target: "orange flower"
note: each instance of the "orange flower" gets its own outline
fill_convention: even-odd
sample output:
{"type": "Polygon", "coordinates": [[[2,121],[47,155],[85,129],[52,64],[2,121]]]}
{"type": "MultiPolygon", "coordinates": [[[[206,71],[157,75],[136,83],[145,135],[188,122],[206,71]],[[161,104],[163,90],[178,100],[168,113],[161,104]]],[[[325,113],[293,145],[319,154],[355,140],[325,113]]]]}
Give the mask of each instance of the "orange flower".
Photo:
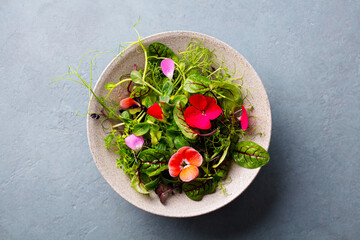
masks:
{"type": "Polygon", "coordinates": [[[194,149],[190,147],[182,147],[174,154],[173,154],[168,163],[170,176],[175,177],[179,176],[181,180],[185,182],[189,182],[197,177],[199,173],[199,171],[198,167],[200,167],[202,163],[203,159],[200,153],[194,149]]]}

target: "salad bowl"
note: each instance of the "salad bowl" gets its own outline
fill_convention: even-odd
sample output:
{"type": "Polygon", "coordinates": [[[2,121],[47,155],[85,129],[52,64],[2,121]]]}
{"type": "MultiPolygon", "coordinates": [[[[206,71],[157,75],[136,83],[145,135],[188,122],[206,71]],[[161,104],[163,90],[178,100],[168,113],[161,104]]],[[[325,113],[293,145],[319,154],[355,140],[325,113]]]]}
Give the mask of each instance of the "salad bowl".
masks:
{"type": "MultiPolygon", "coordinates": [[[[260,168],[253,169],[249,169],[238,166],[231,166],[229,171],[227,180],[222,185],[222,190],[226,189],[226,192],[218,190],[211,194],[206,195],[201,201],[194,201],[188,198],[184,193],[180,194],[176,194],[168,198],[165,204],[161,203],[158,196],[154,193],[143,195],[134,190],[132,186],[129,177],[116,165],[117,154],[112,151],[105,149],[105,144],[104,140],[106,133],[98,122],[93,120],[88,114],[87,121],[87,131],[90,150],[97,167],[104,178],[113,189],[124,199],[133,205],[145,211],[158,215],[169,217],[191,217],[209,213],[226,205],[239,196],[251,183],[259,172],[260,168]]],[[[145,38],[141,41],[146,46],[154,42],[159,42],[164,44],[175,52],[184,51],[191,40],[195,38],[203,41],[205,48],[214,49],[216,54],[219,59],[224,59],[226,67],[233,71],[236,69],[235,77],[242,77],[243,85],[250,90],[252,97],[248,98],[254,108],[251,114],[256,117],[256,125],[262,134],[254,134],[250,139],[267,150],[269,148],[271,133],[271,113],[269,101],[264,87],[259,77],[253,68],[243,56],[233,48],[225,43],[213,37],[200,33],[185,31],[172,31],[156,34],[145,38]]],[[[131,46],[119,57],[114,58],[105,69],[98,80],[93,90],[97,96],[106,96],[108,92],[105,88],[106,84],[119,81],[119,76],[129,73],[133,70],[135,64],[140,68],[144,68],[144,53],[138,50],[137,46],[131,46]]],[[[110,97],[115,101],[128,96],[127,87],[119,87],[112,92],[110,97]]],[[[93,98],[90,105],[90,112],[97,112],[101,107],[99,103],[93,98]]]]}

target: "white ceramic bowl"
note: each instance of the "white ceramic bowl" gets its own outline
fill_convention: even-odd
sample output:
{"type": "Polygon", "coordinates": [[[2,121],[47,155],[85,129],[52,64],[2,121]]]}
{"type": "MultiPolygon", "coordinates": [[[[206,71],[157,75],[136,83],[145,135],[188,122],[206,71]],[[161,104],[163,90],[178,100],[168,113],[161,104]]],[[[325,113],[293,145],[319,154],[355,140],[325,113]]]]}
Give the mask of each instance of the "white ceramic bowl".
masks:
{"type": "MultiPolygon", "coordinates": [[[[105,149],[104,139],[106,135],[100,126],[100,122],[88,117],[87,122],[87,130],[90,149],[96,164],[100,172],[112,188],[123,198],[135,206],[148,212],[159,215],[170,217],[190,217],[205,214],[220,208],[229,203],[237,197],[246,189],[256,176],[260,169],[247,169],[232,163],[228,176],[232,179],[231,183],[225,185],[227,191],[230,195],[224,196],[218,189],[215,193],[207,195],[200,201],[194,201],[189,199],[184,193],[180,194],[176,194],[168,198],[165,205],[161,204],[158,197],[155,193],[148,195],[143,195],[134,190],[130,184],[130,180],[116,164],[117,155],[111,151],[105,149]]],[[[218,39],[200,33],[185,31],[172,31],[157,34],[148,37],[143,40],[144,45],[146,46],[153,42],[160,42],[168,46],[176,53],[180,50],[185,50],[192,37],[204,40],[204,45],[210,49],[215,49],[218,56],[224,57],[226,61],[226,66],[232,71],[235,65],[238,70],[236,77],[240,77],[243,73],[244,86],[251,88],[252,97],[251,102],[254,107],[253,114],[263,121],[257,121],[257,123],[262,129],[264,136],[256,136],[251,140],[268,149],[270,143],[271,129],[271,113],[270,106],[266,92],[262,83],[259,77],[253,68],[241,54],[231,47],[218,39]]],[[[104,88],[104,84],[112,82],[117,83],[120,75],[128,73],[132,71],[135,63],[140,68],[144,68],[144,56],[142,51],[137,51],[135,47],[130,47],[121,57],[113,59],[101,75],[94,89],[96,94],[102,96],[106,96],[107,92],[104,88]]],[[[129,95],[125,88],[118,88],[112,96],[115,99],[129,95]]],[[[90,112],[97,112],[101,108],[94,98],[91,104],[90,112]]]]}

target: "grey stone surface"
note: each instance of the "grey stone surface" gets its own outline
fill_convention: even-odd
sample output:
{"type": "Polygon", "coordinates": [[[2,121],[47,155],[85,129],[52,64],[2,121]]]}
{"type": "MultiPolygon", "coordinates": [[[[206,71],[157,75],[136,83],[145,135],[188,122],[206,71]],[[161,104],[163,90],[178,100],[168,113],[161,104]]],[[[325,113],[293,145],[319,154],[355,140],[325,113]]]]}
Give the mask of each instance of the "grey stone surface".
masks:
{"type": "MultiPolygon", "coordinates": [[[[256,239],[357,239],[360,234],[360,146],[359,142],[360,116],[360,1],[223,1],[82,1],[5,1],[0,3],[0,108],[1,112],[0,137],[0,239],[256,239]],[[86,50],[115,50],[120,42],[137,39],[131,27],[139,16],[143,17],[137,28],[143,36],[170,30],[187,30],[200,32],[219,38],[242,53],[258,72],[268,92],[273,114],[273,134],[270,148],[271,162],[263,168],[251,186],[235,201],[214,213],[190,219],[170,219],[149,214],[132,206],[117,195],[102,178],[93,161],[88,148],[84,117],[75,117],[76,111],[86,112],[88,99],[85,89],[70,82],[48,85],[50,79],[67,71],[67,64],[75,65],[86,50]]],[[[99,74],[112,57],[103,55],[96,63],[95,74],[99,74]]]]}

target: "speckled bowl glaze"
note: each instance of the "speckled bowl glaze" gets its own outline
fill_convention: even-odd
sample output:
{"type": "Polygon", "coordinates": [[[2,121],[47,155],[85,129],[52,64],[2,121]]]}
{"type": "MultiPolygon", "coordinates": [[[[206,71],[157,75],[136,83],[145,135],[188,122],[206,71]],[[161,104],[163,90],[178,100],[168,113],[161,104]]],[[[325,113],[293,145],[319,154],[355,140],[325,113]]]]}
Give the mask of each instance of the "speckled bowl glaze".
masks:
{"type": "MultiPolygon", "coordinates": [[[[221,194],[219,190],[212,194],[207,195],[200,201],[194,201],[189,199],[184,193],[180,194],[176,194],[168,198],[165,205],[161,204],[156,194],[143,195],[134,190],[130,184],[130,179],[116,165],[117,155],[111,151],[105,149],[104,139],[106,136],[99,122],[89,117],[87,119],[87,130],[90,149],[96,164],[100,172],[108,183],[119,195],[130,203],[139,208],[151,213],[163,216],[172,217],[189,217],[196,216],[208,213],[220,208],[229,203],[241,194],[249,185],[254,180],[260,169],[247,169],[239,166],[233,163],[229,172],[232,182],[225,185],[228,195],[221,194]]],[[[218,57],[225,59],[226,66],[232,71],[236,65],[237,71],[236,77],[241,77],[243,73],[244,86],[251,88],[252,98],[250,100],[254,107],[253,115],[257,116],[261,121],[256,122],[262,129],[264,136],[254,136],[254,141],[266,149],[268,149],[270,143],[271,129],[271,113],[270,106],[266,92],[262,83],[259,77],[253,68],[241,54],[231,47],[218,39],[200,33],[185,31],[172,31],[157,34],[148,37],[143,40],[144,45],[146,46],[153,42],[160,42],[171,48],[175,53],[179,51],[185,50],[188,44],[192,38],[197,38],[204,41],[204,45],[210,49],[215,49],[218,57]]],[[[108,91],[104,89],[104,85],[111,82],[118,82],[120,75],[128,73],[132,71],[135,63],[140,68],[144,68],[144,53],[135,47],[130,47],[122,56],[112,60],[101,75],[94,89],[96,94],[102,96],[106,95],[108,91]]],[[[115,100],[129,96],[125,88],[118,88],[111,97],[115,100]]],[[[91,104],[90,112],[98,112],[101,108],[94,98],[91,104]]]]}

